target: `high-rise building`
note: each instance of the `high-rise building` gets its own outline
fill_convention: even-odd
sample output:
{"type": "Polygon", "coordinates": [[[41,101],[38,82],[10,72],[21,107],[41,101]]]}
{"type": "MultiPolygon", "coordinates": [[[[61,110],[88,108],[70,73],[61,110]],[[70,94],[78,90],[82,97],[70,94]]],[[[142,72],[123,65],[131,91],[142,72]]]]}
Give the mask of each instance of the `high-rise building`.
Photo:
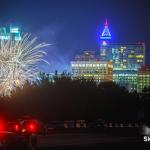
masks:
{"type": "Polygon", "coordinates": [[[98,55],[97,56],[95,51],[83,51],[83,53],[81,54],[76,55],[74,60],[77,61],[90,61],[93,60],[91,61],[95,60],[95,61],[99,60],[98,55]]]}
{"type": "Polygon", "coordinates": [[[76,55],[75,59],[71,62],[72,72],[74,78],[80,78],[85,77],[83,78],[89,79],[93,78],[96,81],[111,81],[115,82],[121,86],[125,87],[130,91],[136,90],[141,91],[141,90],[144,86],[148,86],[150,78],[148,70],[139,69],[141,68],[141,66],[145,65],[145,44],[141,42],[137,43],[130,44],[126,43],[112,43],[111,40],[111,34],[109,29],[107,20],[106,19],[104,26],[104,28],[101,35],[100,36],[100,51],[99,58],[96,53],[88,51],[84,51],[82,55],[76,55]]]}
{"type": "Polygon", "coordinates": [[[138,72],[138,76],[137,80],[138,82],[137,87],[138,85],[137,90],[138,92],[142,92],[143,89],[149,87],[150,85],[150,66],[142,66],[139,70],[138,72]]]}
{"type": "Polygon", "coordinates": [[[111,46],[109,49],[109,45],[111,40],[111,35],[108,27],[108,23],[106,19],[104,26],[104,28],[101,35],[100,36],[100,60],[103,61],[110,61],[112,56],[111,50],[111,46]]]}
{"type": "Polygon", "coordinates": [[[100,41],[101,39],[100,46],[100,60],[103,61],[112,61],[113,65],[113,70],[137,70],[141,67],[140,66],[145,64],[145,44],[143,43],[135,43],[131,44],[121,43],[112,43],[111,40],[111,35],[108,26],[108,24],[107,19],[104,26],[104,30],[103,30],[101,35],[100,36],[100,41]]]}
{"type": "Polygon", "coordinates": [[[131,70],[133,71],[129,70],[121,70],[117,71],[113,71],[113,82],[117,83],[118,85],[126,87],[129,91],[136,91],[137,89],[137,78],[138,74],[137,76],[137,71],[131,70]]]}
{"type": "Polygon", "coordinates": [[[75,78],[82,79],[80,78],[88,79],[92,79],[97,82],[106,81],[112,81],[112,63],[110,62],[103,61],[99,61],[99,57],[98,56],[94,51],[83,51],[83,53],[79,55],[76,55],[74,60],[72,61],[71,62],[72,76],[75,80],[75,78]]]}
{"type": "Polygon", "coordinates": [[[17,41],[21,40],[21,33],[19,28],[17,27],[10,26],[8,30],[6,27],[4,27],[0,28],[0,39],[3,40],[7,40],[11,38],[17,41]]]}
{"type": "Polygon", "coordinates": [[[113,64],[113,81],[119,84],[119,85],[124,86],[130,91],[135,90],[137,90],[137,82],[138,70],[141,66],[145,64],[145,46],[143,43],[139,43],[137,44],[111,44],[112,54],[112,58],[111,60],[113,64]]]}
{"type": "Polygon", "coordinates": [[[113,67],[111,62],[101,61],[89,60],[91,61],[71,61],[72,75],[73,78],[76,79],[89,79],[87,80],[91,79],[97,82],[112,81],[112,73],[113,67]]]}
{"type": "Polygon", "coordinates": [[[108,48],[109,50],[111,46],[112,58],[113,59],[111,59],[113,63],[114,70],[135,70],[137,71],[141,66],[145,64],[145,44],[143,43],[139,43],[135,44],[111,44],[108,48]]]}
{"type": "Polygon", "coordinates": [[[113,81],[122,86],[124,86],[129,90],[137,90],[137,82],[138,70],[141,66],[145,64],[145,44],[143,43],[135,43],[131,44],[125,43],[112,43],[111,40],[111,36],[110,32],[108,28],[108,24],[107,19],[104,26],[104,29],[101,34],[100,37],[101,42],[100,43],[100,60],[103,61],[111,61],[113,65],[113,81]]]}

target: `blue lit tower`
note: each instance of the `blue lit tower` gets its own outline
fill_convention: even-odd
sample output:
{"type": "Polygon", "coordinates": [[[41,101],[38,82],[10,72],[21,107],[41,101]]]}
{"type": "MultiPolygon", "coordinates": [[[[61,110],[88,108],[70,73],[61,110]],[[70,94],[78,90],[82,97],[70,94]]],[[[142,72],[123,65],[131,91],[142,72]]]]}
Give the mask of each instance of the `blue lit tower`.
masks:
{"type": "Polygon", "coordinates": [[[105,21],[104,28],[101,35],[100,36],[100,59],[103,61],[108,61],[112,59],[111,48],[111,46],[109,49],[109,44],[111,40],[111,36],[108,26],[107,18],[105,21]]]}
{"type": "Polygon", "coordinates": [[[100,34],[100,39],[105,41],[110,40],[111,40],[111,35],[109,30],[108,25],[107,19],[106,18],[103,31],[101,35],[100,34]]]}

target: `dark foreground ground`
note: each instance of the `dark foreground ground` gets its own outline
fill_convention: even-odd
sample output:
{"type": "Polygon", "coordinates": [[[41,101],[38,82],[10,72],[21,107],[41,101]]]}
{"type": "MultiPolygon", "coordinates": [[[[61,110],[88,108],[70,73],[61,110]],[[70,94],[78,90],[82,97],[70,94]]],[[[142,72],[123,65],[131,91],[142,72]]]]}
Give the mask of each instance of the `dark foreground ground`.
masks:
{"type": "Polygon", "coordinates": [[[37,148],[37,150],[99,150],[112,149],[116,149],[123,150],[121,149],[134,150],[146,150],[150,148],[150,145],[146,144],[139,144],[141,145],[137,144],[139,145],[135,144],[123,144],[119,143],[121,144],[108,144],[110,145],[106,144],[108,145],[102,144],[89,145],[81,146],[69,146],[53,147],[37,148]]]}
{"type": "Polygon", "coordinates": [[[122,148],[133,149],[146,149],[150,147],[150,142],[144,142],[143,137],[143,136],[135,134],[136,133],[125,133],[127,132],[121,133],[107,133],[95,132],[81,133],[77,133],[73,132],[75,133],[52,133],[48,135],[44,136],[45,135],[39,135],[38,138],[38,150],[63,150],[61,149],[70,150],[98,150],[107,148],[111,148],[111,149],[115,148],[124,149],[122,148]]]}

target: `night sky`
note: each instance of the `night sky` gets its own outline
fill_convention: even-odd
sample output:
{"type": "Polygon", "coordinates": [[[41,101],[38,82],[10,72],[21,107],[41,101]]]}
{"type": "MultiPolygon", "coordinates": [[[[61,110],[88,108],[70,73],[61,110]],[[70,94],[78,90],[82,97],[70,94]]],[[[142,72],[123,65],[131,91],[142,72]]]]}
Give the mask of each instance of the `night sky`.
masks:
{"type": "Polygon", "coordinates": [[[113,42],[119,42],[132,43],[142,41],[146,43],[146,63],[150,65],[150,4],[149,0],[146,1],[142,0],[102,0],[0,0],[0,26],[9,26],[10,24],[15,25],[20,27],[23,32],[32,33],[33,36],[37,36],[39,41],[48,43],[53,44],[46,49],[47,54],[46,60],[50,62],[50,65],[44,64],[40,64],[39,67],[42,71],[50,72],[56,69],[60,72],[65,69],[70,70],[70,61],[76,54],[81,52],[84,50],[92,50],[99,51],[99,41],[98,37],[100,32],[102,31],[105,19],[107,18],[113,42]]]}

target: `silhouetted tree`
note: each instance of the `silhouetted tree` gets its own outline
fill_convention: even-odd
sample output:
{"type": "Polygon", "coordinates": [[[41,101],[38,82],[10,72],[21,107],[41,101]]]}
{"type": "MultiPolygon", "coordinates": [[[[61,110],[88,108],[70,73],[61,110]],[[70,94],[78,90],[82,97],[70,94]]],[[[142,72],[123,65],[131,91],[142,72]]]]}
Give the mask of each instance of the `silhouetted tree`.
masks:
{"type": "Polygon", "coordinates": [[[11,97],[5,97],[1,98],[0,105],[0,111],[7,116],[11,118],[17,118],[23,115],[31,115],[43,120],[44,121],[56,120],[77,119],[95,120],[99,118],[110,120],[133,120],[137,119],[137,117],[139,106],[138,93],[130,93],[123,87],[121,87],[116,84],[112,82],[103,82],[99,84],[95,83],[92,79],[90,80],[80,79],[82,80],[73,80],[64,72],[61,76],[55,75],[52,81],[48,75],[44,73],[40,73],[39,79],[37,81],[32,83],[28,82],[22,88],[18,88],[13,92],[11,97]]]}

